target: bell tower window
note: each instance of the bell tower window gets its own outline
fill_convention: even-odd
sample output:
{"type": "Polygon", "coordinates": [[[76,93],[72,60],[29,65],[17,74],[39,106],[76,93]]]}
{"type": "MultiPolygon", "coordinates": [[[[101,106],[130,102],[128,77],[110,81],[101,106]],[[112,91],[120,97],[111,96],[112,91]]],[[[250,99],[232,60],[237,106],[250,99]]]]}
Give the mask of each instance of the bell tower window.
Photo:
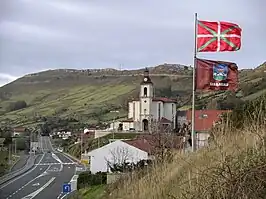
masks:
{"type": "Polygon", "coordinates": [[[147,97],[147,87],[144,87],[144,96],[147,97]]]}

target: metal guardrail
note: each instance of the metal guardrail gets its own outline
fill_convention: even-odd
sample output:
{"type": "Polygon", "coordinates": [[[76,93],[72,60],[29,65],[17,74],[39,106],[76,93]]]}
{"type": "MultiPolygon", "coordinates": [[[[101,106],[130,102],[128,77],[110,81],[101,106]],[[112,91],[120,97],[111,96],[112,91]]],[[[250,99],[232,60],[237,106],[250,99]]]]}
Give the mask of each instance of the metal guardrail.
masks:
{"type": "Polygon", "coordinates": [[[5,175],[0,178],[0,185],[1,185],[7,182],[24,173],[31,169],[34,165],[36,157],[37,156],[31,156],[27,161],[27,163],[20,169],[16,171],[9,173],[5,175]]]}

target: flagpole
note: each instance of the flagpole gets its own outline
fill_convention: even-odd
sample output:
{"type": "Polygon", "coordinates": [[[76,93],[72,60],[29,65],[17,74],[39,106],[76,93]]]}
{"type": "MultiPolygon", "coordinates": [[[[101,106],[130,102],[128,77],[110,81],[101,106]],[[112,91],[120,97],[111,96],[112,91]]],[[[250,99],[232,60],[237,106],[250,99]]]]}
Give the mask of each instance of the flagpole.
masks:
{"type": "Polygon", "coordinates": [[[192,109],[191,126],[192,124],[191,131],[192,148],[192,152],[194,152],[196,150],[195,135],[196,135],[195,132],[195,93],[196,87],[195,89],[196,73],[196,67],[197,49],[197,13],[195,13],[195,24],[194,31],[195,29],[194,38],[194,49],[193,66],[193,73],[192,96],[192,109]]]}

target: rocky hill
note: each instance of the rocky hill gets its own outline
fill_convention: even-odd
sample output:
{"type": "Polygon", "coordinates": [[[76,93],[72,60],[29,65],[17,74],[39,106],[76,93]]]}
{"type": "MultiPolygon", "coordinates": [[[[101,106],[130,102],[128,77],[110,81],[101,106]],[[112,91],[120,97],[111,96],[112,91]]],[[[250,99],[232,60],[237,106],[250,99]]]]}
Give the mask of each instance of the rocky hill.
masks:
{"type": "MultiPolygon", "coordinates": [[[[109,112],[113,110],[120,110],[119,117],[126,117],[127,101],[138,95],[139,85],[144,69],[132,70],[119,70],[108,68],[110,69],[90,69],[84,70],[66,69],[50,70],[38,73],[27,75],[11,83],[0,88],[0,118],[2,124],[17,125],[32,125],[39,121],[39,117],[49,117],[72,118],[90,123],[94,123],[111,120],[118,115],[109,112]]],[[[164,64],[149,68],[152,80],[155,84],[156,96],[164,96],[173,98],[177,100],[180,107],[186,105],[189,107],[191,103],[192,77],[192,72],[191,67],[177,64],[164,64]]],[[[210,108],[217,107],[217,101],[224,101],[228,98],[235,102],[235,98],[243,100],[253,99],[260,95],[266,91],[266,76],[264,64],[253,70],[244,70],[240,71],[240,89],[235,96],[228,92],[204,93],[197,94],[197,104],[198,108],[206,107],[206,104],[210,108]]]]}

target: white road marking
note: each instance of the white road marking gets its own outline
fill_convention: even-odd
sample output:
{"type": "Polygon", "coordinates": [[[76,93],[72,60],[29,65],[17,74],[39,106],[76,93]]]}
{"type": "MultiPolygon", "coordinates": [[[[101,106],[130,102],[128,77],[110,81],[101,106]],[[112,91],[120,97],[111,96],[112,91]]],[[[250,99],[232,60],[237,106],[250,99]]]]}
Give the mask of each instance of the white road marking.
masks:
{"type": "Polygon", "coordinates": [[[31,185],[33,186],[40,186],[40,183],[35,183],[33,184],[31,185]]]}
{"type": "Polygon", "coordinates": [[[22,198],[23,199],[30,199],[34,198],[42,191],[52,183],[55,179],[55,177],[52,177],[49,181],[40,188],[34,192],[22,198]]]}
{"type": "MultiPolygon", "coordinates": [[[[0,190],[12,183],[16,181],[21,178],[30,173],[37,168],[38,164],[37,165],[32,168],[32,169],[25,173],[17,177],[9,182],[5,184],[0,187],[0,190]]],[[[40,163],[43,159],[45,154],[44,153],[38,163],[40,163]]]]}
{"type": "Polygon", "coordinates": [[[19,189],[17,190],[12,194],[7,197],[7,199],[10,198],[19,191],[23,189],[28,185],[37,179],[48,174],[47,173],[48,169],[52,166],[50,166],[44,171],[45,172],[41,174],[30,181],[24,185],[19,189]]]}
{"type": "Polygon", "coordinates": [[[63,153],[61,153],[62,155],[73,163],[75,163],[75,161],[74,161],[69,157],[65,154],[63,153]]]}
{"type": "MultiPolygon", "coordinates": [[[[60,163],[41,163],[45,156],[45,153],[44,153],[38,162],[31,170],[18,177],[1,187],[0,188],[1,189],[14,182],[17,180],[33,171],[33,170],[37,168],[37,166],[49,166],[44,172],[21,187],[17,190],[8,196],[7,199],[8,199],[12,197],[17,193],[23,189],[35,180],[43,176],[47,175],[49,170],[52,165],[60,165],[60,171],[62,171],[63,167],[63,165],[73,165],[77,164],[77,163],[73,161],[73,160],[63,153],[59,153],[61,154],[71,162],[67,163],[63,163],[58,156],[57,157],[55,153],[52,153],[52,157],[60,163]]],[[[36,196],[45,188],[56,178],[54,176],[51,180],[51,181],[46,187],[45,185],[30,195],[24,197],[23,199],[26,199],[33,198],[36,196]],[[40,191],[38,192],[37,192],[38,190],[40,191]]],[[[45,144],[47,149],[48,147],[47,140],[42,137],[41,138],[41,142],[43,140],[44,142],[44,146],[45,144]]],[[[49,143],[53,152],[55,152],[55,151],[52,146],[50,140],[48,140],[49,143]]],[[[58,196],[60,199],[61,195],[63,199],[65,196],[66,198],[67,194],[63,196],[62,195],[63,193],[62,193],[58,196]]],[[[42,145],[41,148],[43,152],[44,152],[44,149],[42,145]]],[[[44,168],[40,168],[41,171],[44,168]]],[[[67,168],[71,168],[70,166],[67,168]]],[[[41,145],[43,144],[42,142],[41,145]]]]}
{"type": "Polygon", "coordinates": [[[60,199],[61,195],[63,195],[63,192],[61,192],[57,197],[57,199],[60,199]]]}
{"type": "Polygon", "coordinates": [[[73,165],[77,163],[38,163],[40,164],[35,164],[41,166],[55,165],[62,165],[60,164],[65,165],[73,165]]]}

